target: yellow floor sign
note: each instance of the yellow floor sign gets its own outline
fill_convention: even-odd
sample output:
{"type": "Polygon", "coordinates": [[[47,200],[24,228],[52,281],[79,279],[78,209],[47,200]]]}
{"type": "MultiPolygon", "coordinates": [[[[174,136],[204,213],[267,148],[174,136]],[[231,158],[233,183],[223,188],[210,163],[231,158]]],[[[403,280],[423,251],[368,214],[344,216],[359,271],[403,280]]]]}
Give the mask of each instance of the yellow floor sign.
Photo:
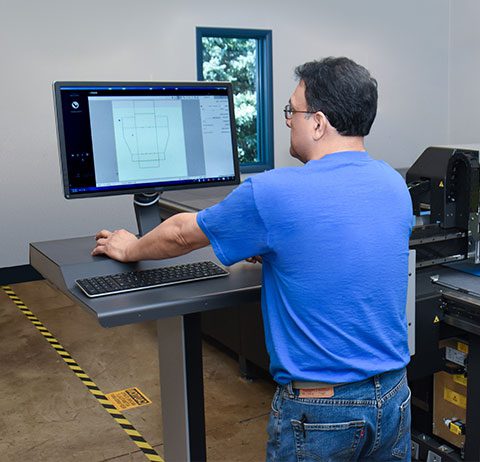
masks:
{"type": "Polygon", "coordinates": [[[135,387],[119,391],[106,394],[107,399],[120,411],[122,411],[150,404],[153,402],[137,388],[135,387]]]}

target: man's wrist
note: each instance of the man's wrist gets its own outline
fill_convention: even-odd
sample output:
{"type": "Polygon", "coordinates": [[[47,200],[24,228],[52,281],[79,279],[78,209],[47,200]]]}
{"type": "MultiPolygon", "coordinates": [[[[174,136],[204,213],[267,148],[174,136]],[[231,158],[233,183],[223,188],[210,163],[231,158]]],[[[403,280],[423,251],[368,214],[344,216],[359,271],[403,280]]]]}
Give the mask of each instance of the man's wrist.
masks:
{"type": "Polygon", "coordinates": [[[124,254],[126,262],[134,262],[139,260],[138,255],[138,251],[137,246],[138,248],[139,239],[135,240],[137,241],[133,241],[129,242],[124,251],[124,254]]]}

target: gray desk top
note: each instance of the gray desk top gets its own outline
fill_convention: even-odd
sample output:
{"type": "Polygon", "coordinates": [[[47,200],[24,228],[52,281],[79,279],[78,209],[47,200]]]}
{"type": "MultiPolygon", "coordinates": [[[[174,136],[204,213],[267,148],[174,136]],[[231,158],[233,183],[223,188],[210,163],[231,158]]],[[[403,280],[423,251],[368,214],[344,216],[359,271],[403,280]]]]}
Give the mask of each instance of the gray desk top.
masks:
{"type": "MultiPolygon", "coordinates": [[[[104,257],[93,257],[89,254],[94,246],[94,237],[77,238],[40,242],[30,244],[30,261],[33,267],[57,287],[97,317],[101,325],[105,327],[115,326],[226,307],[252,301],[259,300],[261,285],[261,265],[253,265],[243,261],[227,268],[231,274],[227,277],[188,283],[90,299],[75,284],[76,279],[100,275],[112,274],[139,269],[145,269],[204,260],[219,262],[210,246],[177,258],[159,261],[145,261],[129,264],[123,264],[104,257]]],[[[229,186],[191,190],[172,191],[162,195],[163,207],[168,209],[169,200],[198,210],[211,206],[223,199],[234,187],[229,186]]]]}
{"type": "Polygon", "coordinates": [[[93,237],[83,237],[70,239],[40,242],[30,244],[30,259],[32,266],[57,287],[97,317],[100,324],[105,327],[115,326],[226,307],[260,299],[261,277],[261,266],[242,262],[227,268],[230,272],[229,276],[221,278],[188,283],[90,299],[75,284],[76,279],[139,269],[144,269],[196,261],[207,260],[218,262],[210,246],[181,257],[158,261],[145,261],[129,264],[123,264],[104,257],[92,257],[90,253],[94,243],[93,237]]]}

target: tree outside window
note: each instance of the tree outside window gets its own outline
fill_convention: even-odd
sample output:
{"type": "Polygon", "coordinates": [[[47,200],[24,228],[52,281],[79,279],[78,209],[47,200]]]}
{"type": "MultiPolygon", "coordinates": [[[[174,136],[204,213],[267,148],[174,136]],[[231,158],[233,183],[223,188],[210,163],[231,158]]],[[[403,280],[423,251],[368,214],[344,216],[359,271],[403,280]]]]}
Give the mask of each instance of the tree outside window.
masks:
{"type": "Polygon", "coordinates": [[[234,93],[235,113],[239,159],[242,171],[258,171],[273,168],[273,139],[271,125],[271,80],[266,77],[271,74],[271,60],[265,59],[271,48],[267,46],[265,35],[271,38],[271,31],[263,31],[197,28],[197,52],[198,76],[199,80],[218,81],[228,81],[232,83],[234,93]]]}

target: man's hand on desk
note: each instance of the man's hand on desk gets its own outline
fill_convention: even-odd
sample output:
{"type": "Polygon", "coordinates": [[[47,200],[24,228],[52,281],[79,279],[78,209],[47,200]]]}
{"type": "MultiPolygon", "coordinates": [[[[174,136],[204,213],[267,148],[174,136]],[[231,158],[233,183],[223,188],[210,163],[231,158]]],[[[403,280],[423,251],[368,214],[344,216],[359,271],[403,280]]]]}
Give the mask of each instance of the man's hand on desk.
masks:
{"type": "Polygon", "coordinates": [[[136,261],[129,257],[129,249],[138,242],[137,236],[123,229],[121,230],[117,230],[113,232],[106,230],[99,231],[96,235],[96,246],[92,252],[92,256],[101,255],[105,255],[115,260],[122,262],[127,262],[136,261]]]}
{"type": "Polygon", "coordinates": [[[209,245],[209,240],[197,223],[195,213],[179,213],[166,220],[139,239],[133,234],[125,230],[113,231],[103,230],[97,233],[96,238],[97,243],[91,255],[104,255],[121,262],[134,262],[149,259],[161,259],[179,256],[209,245]]]}

